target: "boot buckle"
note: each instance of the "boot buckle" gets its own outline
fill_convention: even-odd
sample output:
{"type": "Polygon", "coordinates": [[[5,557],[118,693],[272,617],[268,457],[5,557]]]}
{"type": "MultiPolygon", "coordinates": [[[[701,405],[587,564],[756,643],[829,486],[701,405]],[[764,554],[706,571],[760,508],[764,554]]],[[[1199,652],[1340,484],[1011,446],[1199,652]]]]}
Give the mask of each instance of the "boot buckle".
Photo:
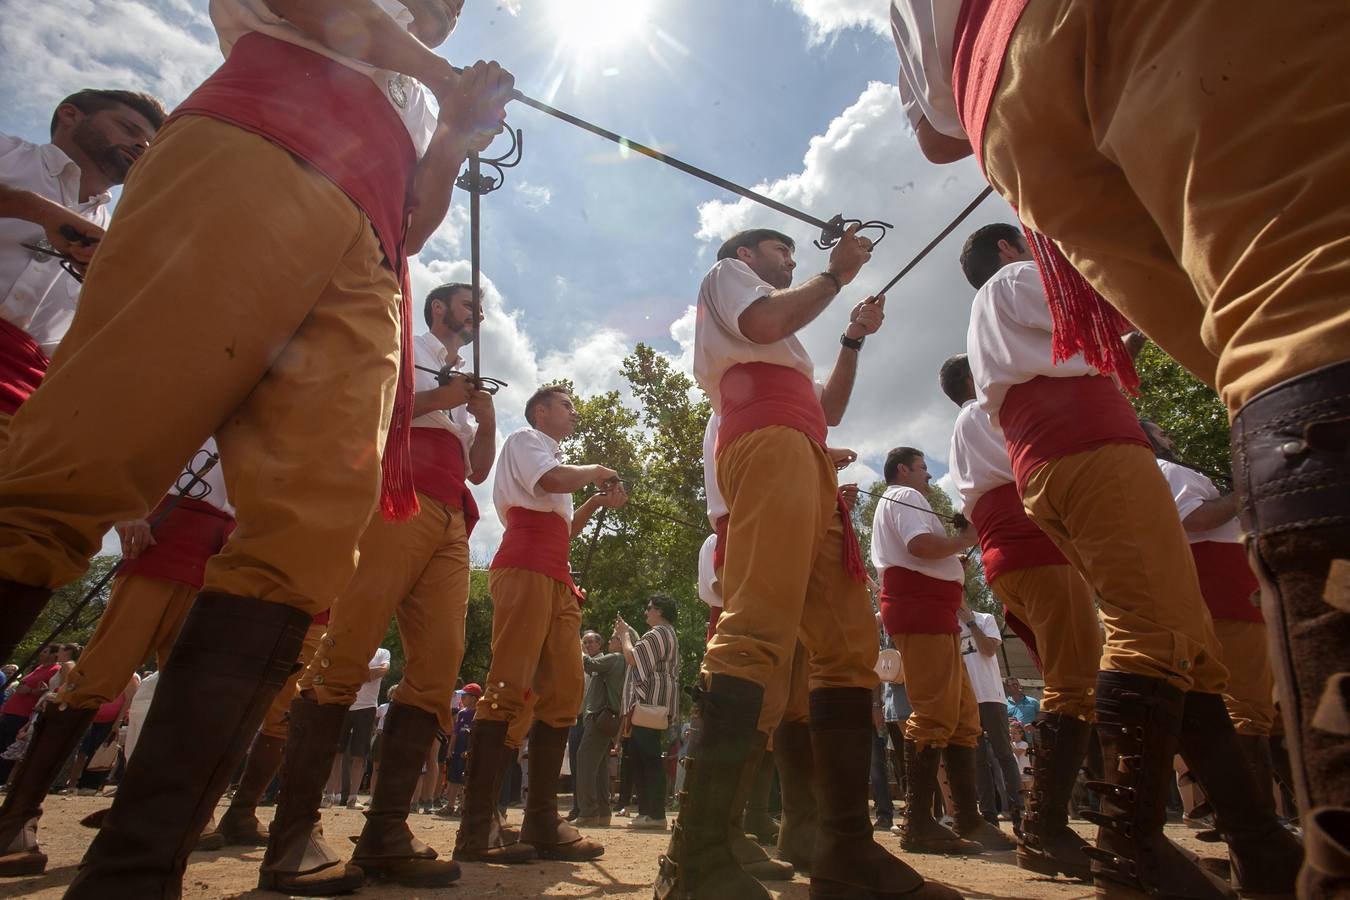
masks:
{"type": "Polygon", "coordinates": [[[1102,866],[1110,869],[1118,874],[1135,881],[1139,881],[1138,867],[1134,860],[1089,845],[1082,848],[1085,855],[1102,866]]]}

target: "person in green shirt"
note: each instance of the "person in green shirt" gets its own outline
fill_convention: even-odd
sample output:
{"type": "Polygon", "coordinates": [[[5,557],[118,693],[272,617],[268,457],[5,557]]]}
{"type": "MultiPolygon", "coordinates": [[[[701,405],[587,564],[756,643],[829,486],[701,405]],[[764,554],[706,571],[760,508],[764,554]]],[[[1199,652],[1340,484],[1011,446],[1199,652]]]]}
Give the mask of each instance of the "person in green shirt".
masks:
{"type": "Polygon", "coordinates": [[[583,667],[587,680],[583,703],[584,733],[578,749],[575,780],[580,814],[576,824],[582,827],[609,826],[611,817],[609,799],[609,750],[619,733],[621,722],[621,697],[627,666],[617,636],[611,638],[608,652],[603,652],[600,634],[589,631],[582,639],[583,667]]]}

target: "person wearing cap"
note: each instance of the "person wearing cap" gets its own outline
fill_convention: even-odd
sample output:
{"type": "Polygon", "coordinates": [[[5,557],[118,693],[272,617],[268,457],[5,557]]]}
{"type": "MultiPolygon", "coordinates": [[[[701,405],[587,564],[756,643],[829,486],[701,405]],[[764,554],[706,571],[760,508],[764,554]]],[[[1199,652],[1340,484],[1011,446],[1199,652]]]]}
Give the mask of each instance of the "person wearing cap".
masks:
{"type": "Polygon", "coordinates": [[[447,763],[447,791],[445,805],[437,814],[449,819],[453,814],[464,785],[468,748],[477,704],[483,693],[482,687],[477,683],[470,682],[460,690],[460,707],[454,717],[454,722],[449,737],[450,748],[447,763]]]}

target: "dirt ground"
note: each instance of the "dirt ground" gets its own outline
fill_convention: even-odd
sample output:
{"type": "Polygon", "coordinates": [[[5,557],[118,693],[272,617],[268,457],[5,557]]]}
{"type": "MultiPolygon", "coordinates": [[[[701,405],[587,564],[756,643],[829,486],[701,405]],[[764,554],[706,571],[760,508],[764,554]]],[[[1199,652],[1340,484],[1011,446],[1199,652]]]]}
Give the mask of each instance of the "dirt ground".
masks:
{"type": "MultiPolygon", "coordinates": [[[[662,833],[631,831],[626,819],[616,818],[611,829],[589,829],[588,834],[606,843],[606,854],[594,863],[576,864],[550,862],[511,867],[467,864],[456,886],[438,890],[416,890],[397,887],[367,886],[358,895],[367,898],[490,898],[581,897],[650,898],[657,857],[667,841],[662,833]]],[[[1011,852],[958,860],[927,856],[905,856],[906,860],[928,878],[944,881],[974,900],[1072,900],[1092,897],[1091,885],[1049,880],[1017,868],[1011,852]]],[[[39,839],[50,860],[45,876],[0,881],[0,896],[57,900],[72,877],[93,832],[78,825],[78,819],[110,803],[105,798],[50,796],[39,839]]],[[[278,896],[254,890],[262,849],[227,848],[221,851],[192,854],[185,881],[185,898],[261,898],[278,896]]],[[[431,815],[414,815],[411,820],[418,835],[448,858],[457,824],[431,815]]],[[[347,835],[357,835],[363,821],[359,812],[345,809],[325,810],[325,831],[334,846],[347,846],[347,835]]],[[[807,900],[807,880],[800,876],[793,881],[768,884],[773,896],[787,900],[807,900]]],[[[1215,856],[1214,846],[1197,843],[1184,826],[1168,826],[1169,835],[1193,851],[1215,856]]],[[[898,853],[898,836],[878,832],[878,841],[898,853]]],[[[507,819],[518,824],[521,811],[512,808],[507,819]]],[[[1085,834],[1090,826],[1075,823],[1085,834]]],[[[263,809],[264,821],[272,810],[263,809]]]]}

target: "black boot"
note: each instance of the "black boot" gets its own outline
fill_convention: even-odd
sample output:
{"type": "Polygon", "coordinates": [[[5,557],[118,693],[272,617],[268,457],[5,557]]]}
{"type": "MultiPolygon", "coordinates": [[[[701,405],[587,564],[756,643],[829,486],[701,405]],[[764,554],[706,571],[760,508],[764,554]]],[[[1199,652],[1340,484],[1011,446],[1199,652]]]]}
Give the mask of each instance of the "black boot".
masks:
{"type": "Polygon", "coordinates": [[[763,687],[741,678],[718,674],[704,677],[706,687],[698,689],[689,730],[684,789],[666,855],[661,856],[655,890],[655,900],[770,900],[766,889],[738,865],[727,837],[735,792],[757,737],[757,725],[763,702],[763,687]]]}
{"type": "Polygon", "coordinates": [[[258,599],[203,591],[186,619],[161,678],[135,754],[127,768],[113,804],[66,895],[69,900],[101,900],[179,896],[186,861],[271,702],[292,673],[311,617],[299,609],[258,599]]]}
{"type": "Polygon", "coordinates": [[[814,762],[808,722],[784,722],[774,732],[774,760],[778,769],[783,807],[777,851],[777,858],[792,864],[798,873],[808,874],[813,853],[818,825],[818,814],[813,781],[814,762]]]}
{"type": "Polygon", "coordinates": [[[8,792],[0,809],[0,877],[38,875],[44,873],[47,857],[37,843],[37,830],[44,799],[63,765],[80,741],[97,710],[60,708],[53,701],[38,717],[25,755],[14,771],[8,792]]]}
{"type": "Polygon", "coordinates": [[[810,692],[812,750],[816,761],[814,784],[819,807],[819,829],[811,869],[811,900],[946,900],[959,900],[961,894],[937,882],[926,882],[917,872],[876,843],[868,809],[868,785],[873,742],[872,691],[867,688],[820,688],[810,692]]]}
{"type": "Polygon", "coordinates": [[[1176,900],[1224,900],[1235,896],[1226,885],[1201,870],[1194,856],[1180,849],[1165,837],[1166,803],[1173,774],[1172,761],[1177,752],[1184,694],[1161,679],[1104,670],[1097,676],[1096,727],[1103,753],[1105,782],[1090,785],[1102,797],[1102,813],[1088,812],[1085,817],[1099,825],[1096,847],[1087,851],[1092,860],[1092,872],[1099,896],[1132,896],[1144,894],[1176,900]]]}
{"type": "Polygon", "coordinates": [[[268,836],[256,815],[258,801],[272,780],[281,764],[285,739],[266,735],[260,732],[254,739],[247,757],[243,774],[229,806],[220,819],[218,830],[227,845],[258,847],[267,845],[268,836]]]}
{"type": "MultiPolygon", "coordinates": [[[[1221,695],[1190,691],[1185,697],[1180,735],[1180,752],[1203,789],[1214,813],[1217,829],[1229,845],[1232,886],[1242,894],[1292,896],[1303,855],[1301,844],[1275,817],[1270,770],[1264,766],[1258,783],[1241,741],[1235,732],[1221,695]]],[[[1258,737],[1247,742],[1254,754],[1263,759],[1264,740],[1258,737]]]]}
{"type": "Polygon", "coordinates": [[[744,809],[743,829],[745,834],[753,835],[758,842],[767,846],[775,846],[778,839],[779,827],[770,816],[769,803],[774,773],[774,764],[771,756],[761,753],[759,763],[751,774],[753,778],[744,809]]]}
{"type": "Polygon", "coordinates": [[[566,726],[549,726],[537,721],[532,725],[528,741],[529,759],[526,802],[520,838],[521,842],[533,845],[541,858],[568,861],[590,861],[604,854],[603,845],[582,835],[578,830],[559,815],[557,805],[557,791],[570,728],[566,726]]]}
{"type": "Polygon", "coordinates": [[[1091,879],[1090,862],[1085,851],[1087,843],[1068,826],[1068,807],[1078,772],[1086,754],[1091,727],[1089,723],[1074,716],[1043,712],[1035,724],[1036,740],[1031,752],[1033,784],[1027,792],[1017,856],[1018,867],[1052,877],[1059,873],[1083,881],[1091,879]]]}
{"type": "Polygon", "coordinates": [[[979,843],[984,849],[994,852],[1013,850],[1016,845],[1000,828],[984,819],[978,808],[975,764],[977,756],[976,748],[949,744],[943,751],[947,767],[947,775],[951,789],[956,833],[962,838],[979,843]]]}
{"type": "MultiPolygon", "coordinates": [[[[743,870],[760,880],[791,880],[794,874],[794,866],[787,861],[771,859],[759,844],[747,836],[745,822],[747,799],[755,793],[761,780],[760,773],[764,767],[761,763],[768,758],[764,751],[767,740],[762,733],[756,732],[755,741],[747,758],[732,804],[732,819],[729,825],[729,839],[733,854],[743,870]]],[[[767,808],[763,813],[767,819],[767,808]]]]}
{"type": "Polygon", "coordinates": [[[452,857],[459,862],[525,863],[538,858],[533,845],[504,840],[497,820],[497,805],[508,752],[505,746],[508,722],[475,720],[470,734],[460,822],[452,857]]]}
{"type": "Polygon", "coordinates": [[[288,735],[284,745],[278,801],[260,871],[259,888],[293,895],[320,896],[357,890],[365,880],[361,869],[349,865],[329,846],[324,837],[319,808],[347,708],[339,704],[319,704],[302,694],[293,700],[289,711],[288,735]]]}
{"type": "Polygon", "coordinates": [[[0,617],[0,659],[10,660],[15,648],[23,639],[52,596],[52,589],[26,585],[0,578],[0,608],[5,611],[0,617]]]}
{"type": "Polygon", "coordinates": [[[901,829],[901,847],[905,852],[966,855],[982,853],[983,848],[981,844],[963,838],[936,820],[932,814],[934,798],[938,791],[938,773],[941,762],[942,748],[930,746],[920,750],[914,741],[906,739],[904,743],[905,765],[907,777],[906,810],[901,829]]]}
{"type": "Polygon", "coordinates": [[[369,808],[365,813],[366,822],[353,854],[352,863],[360,867],[368,877],[409,887],[437,887],[449,885],[461,876],[457,862],[437,860],[437,852],[415,837],[407,824],[411,803],[438,726],[437,715],[422,709],[391,701],[385,720],[377,780],[369,808]]]}

